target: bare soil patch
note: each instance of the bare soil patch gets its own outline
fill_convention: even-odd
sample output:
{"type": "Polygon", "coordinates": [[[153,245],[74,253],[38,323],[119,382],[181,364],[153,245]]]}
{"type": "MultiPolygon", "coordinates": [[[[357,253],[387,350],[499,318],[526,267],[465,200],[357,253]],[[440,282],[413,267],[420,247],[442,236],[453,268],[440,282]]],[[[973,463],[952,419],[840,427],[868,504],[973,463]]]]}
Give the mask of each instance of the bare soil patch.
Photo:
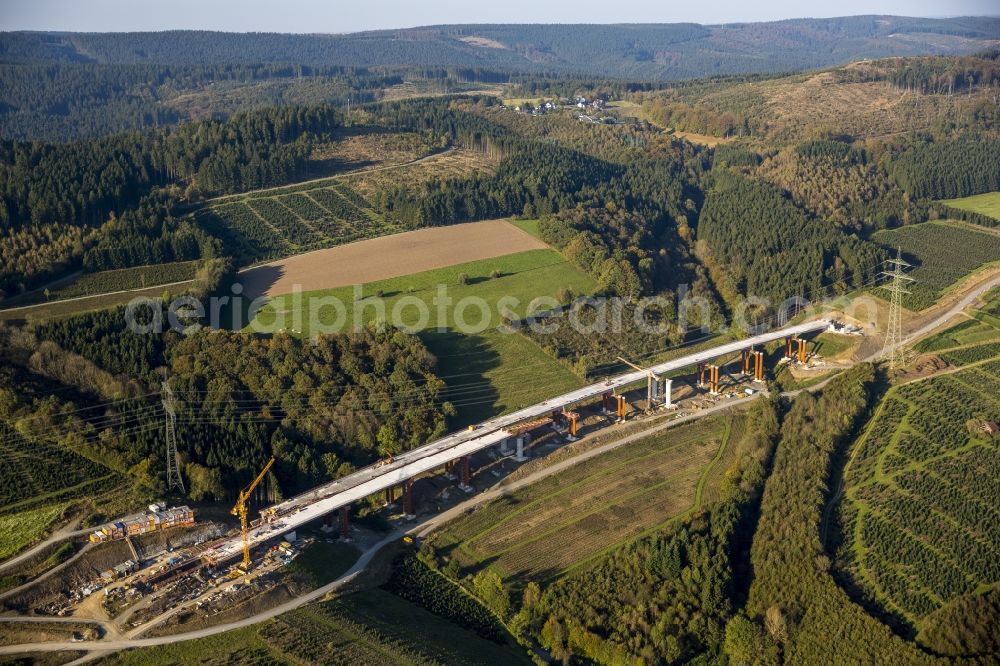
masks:
{"type": "Polygon", "coordinates": [[[459,41],[475,46],[486,48],[501,49],[505,49],[508,47],[502,43],[495,40],[479,36],[465,36],[463,37],[458,37],[459,41]]]}
{"type": "Polygon", "coordinates": [[[309,291],[354,285],[530,250],[547,248],[545,244],[505,220],[494,220],[416,230],[315,251],[243,270],[240,274],[246,297],[271,296],[291,293],[296,284],[304,291],[309,291]]]}

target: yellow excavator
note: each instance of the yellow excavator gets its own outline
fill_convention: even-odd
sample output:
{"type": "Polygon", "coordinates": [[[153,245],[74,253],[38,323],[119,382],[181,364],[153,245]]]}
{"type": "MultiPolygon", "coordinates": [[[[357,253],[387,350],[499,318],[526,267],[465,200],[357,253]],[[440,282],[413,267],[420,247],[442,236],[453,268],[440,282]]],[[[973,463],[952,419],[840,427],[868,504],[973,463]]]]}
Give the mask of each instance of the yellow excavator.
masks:
{"type": "Polygon", "coordinates": [[[276,458],[271,457],[262,470],[249,486],[240,491],[238,501],[231,511],[232,515],[240,517],[243,549],[243,554],[242,569],[249,572],[250,560],[250,552],[248,534],[248,509],[247,505],[252,493],[261,482],[274,463],[276,458]]]}

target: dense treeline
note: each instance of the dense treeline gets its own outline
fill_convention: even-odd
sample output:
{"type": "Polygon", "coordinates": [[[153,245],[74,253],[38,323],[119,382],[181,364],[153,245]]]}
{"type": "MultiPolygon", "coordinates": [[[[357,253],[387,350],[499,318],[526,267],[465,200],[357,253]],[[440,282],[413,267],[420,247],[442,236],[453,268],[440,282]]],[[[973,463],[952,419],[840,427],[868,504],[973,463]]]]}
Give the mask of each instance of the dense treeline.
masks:
{"type": "Polygon", "coordinates": [[[819,536],[823,506],[829,491],[829,477],[832,458],[840,453],[867,406],[875,377],[874,367],[864,364],[846,371],[824,387],[818,398],[808,393],[799,394],[782,424],[773,470],[766,483],[751,554],[754,574],[747,606],[748,619],[739,632],[748,644],[778,643],[784,664],[811,664],[828,662],[832,656],[843,656],[866,663],[925,663],[932,660],[918,649],[892,634],[891,630],[853,603],[829,573],[830,562],[819,536]]]}
{"type": "MultiPolygon", "coordinates": [[[[229,497],[231,489],[245,485],[271,454],[277,458],[274,494],[291,492],[343,474],[357,466],[420,445],[443,432],[450,407],[439,398],[444,383],[433,374],[436,361],[417,338],[391,329],[368,328],[306,342],[284,335],[266,339],[249,334],[205,329],[184,335],[171,331],[161,334],[132,332],[121,308],[70,318],[43,326],[37,331],[42,342],[24,343],[26,333],[9,334],[2,347],[5,356],[76,390],[111,400],[143,392],[131,378],[156,391],[163,376],[168,377],[177,399],[179,446],[192,499],[229,497]]],[[[153,409],[160,399],[137,400],[115,408],[121,419],[97,412],[92,426],[75,422],[66,426],[100,443],[101,460],[123,471],[159,455],[162,449],[161,413],[153,409]]],[[[138,324],[152,323],[154,304],[139,309],[138,324]]],[[[41,414],[47,412],[36,404],[31,408],[41,414]]],[[[156,475],[146,479],[155,486],[156,475]]]]}
{"type": "Polygon", "coordinates": [[[798,296],[814,299],[830,291],[842,293],[869,283],[878,272],[884,254],[876,245],[842,233],[830,222],[813,219],[776,188],[764,182],[729,174],[717,174],[715,186],[709,192],[699,220],[698,239],[706,241],[716,261],[720,263],[739,294],[766,298],[774,308],[786,298],[798,296]]]}
{"type": "MultiPolygon", "coordinates": [[[[445,415],[437,398],[444,385],[433,373],[436,361],[417,338],[392,330],[370,328],[304,342],[281,334],[268,340],[248,334],[211,330],[179,340],[165,352],[172,372],[170,380],[180,404],[178,422],[206,422],[225,438],[207,437],[179,446],[197,463],[220,471],[224,481],[243,475],[242,481],[271,454],[278,459],[275,472],[283,490],[306,488],[324,479],[342,475],[358,464],[366,464],[379,456],[389,456],[425,443],[445,430],[445,415]]],[[[240,484],[224,483],[230,489],[240,484]]]]}
{"type": "Polygon", "coordinates": [[[122,134],[106,138],[58,145],[0,142],[0,162],[4,176],[4,206],[0,208],[0,228],[10,228],[63,221],[98,226],[111,211],[121,211],[137,202],[151,187],[183,179],[189,196],[230,192],[284,183],[302,169],[315,137],[331,132],[341,125],[341,112],[330,106],[269,109],[238,114],[225,122],[211,121],[191,123],[170,131],[122,134]]]}
{"type": "Polygon", "coordinates": [[[136,208],[127,210],[118,217],[113,216],[101,229],[97,242],[84,253],[83,266],[85,271],[91,272],[136,266],[200,259],[214,258],[221,250],[219,242],[186,219],[178,219],[171,214],[173,199],[168,195],[149,195],[142,200],[136,208]]]}
{"type": "Polygon", "coordinates": [[[937,654],[959,656],[976,656],[989,657],[1000,652],[1000,589],[994,587],[984,592],[965,596],[957,599],[934,612],[923,621],[918,640],[933,649],[937,654]]]}
{"type": "Polygon", "coordinates": [[[982,88],[995,88],[1000,86],[1000,59],[995,52],[985,52],[972,57],[939,57],[905,58],[893,61],[891,67],[885,67],[878,63],[870,67],[841,70],[840,76],[847,80],[874,81],[887,81],[897,87],[927,94],[952,94],[982,88]]]}
{"type": "Polygon", "coordinates": [[[1000,190],[1000,142],[988,136],[978,138],[970,136],[955,140],[920,141],[908,146],[892,159],[889,170],[900,186],[912,196],[920,198],[956,198],[993,191],[1000,190]]]}
{"type": "Polygon", "coordinates": [[[641,663],[656,664],[687,662],[697,657],[719,659],[726,643],[726,622],[732,617],[745,590],[746,559],[752,537],[756,503],[763,485],[778,427],[776,407],[760,399],[747,415],[748,425],[738,441],[731,443],[737,450],[727,471],[720,501],[673,528],[668,528],[620,549],[585,572],[555,582],[534,600],[527,590],[518,617],[558,661],[568,662],[580,658],[603,664],[641,663]]]}
{"type": "Polygon", "coordinates": [[[322,66],[272,62],[266,63],[191,64],[185,65],[57,63],[0,65],[0,137],[15,140],[64,141],[91,138],[120,132],[155,128],[208,117],[219,119],[258,107],[320,104],[346,106],[348,99],[355,105],[378,101],[387,89],[407,81],[439,92],[462,89],[472,83],[505,83],[511,80],[510,74],[476,67],[444,68],[322,66]]]}
{"type": "Polygon", "coordinates": [[[791,193],[796,202],[812,211],[818,216],[835,222],[847,232],[866,235],[877,230],[926,220],[928,215],[928,203],[904,192],[890,176],[885,165],[876,152],[862,145],[824,138],[805,141],[781,151],[765,160],[758,173],[766,179],[791,193]]]}

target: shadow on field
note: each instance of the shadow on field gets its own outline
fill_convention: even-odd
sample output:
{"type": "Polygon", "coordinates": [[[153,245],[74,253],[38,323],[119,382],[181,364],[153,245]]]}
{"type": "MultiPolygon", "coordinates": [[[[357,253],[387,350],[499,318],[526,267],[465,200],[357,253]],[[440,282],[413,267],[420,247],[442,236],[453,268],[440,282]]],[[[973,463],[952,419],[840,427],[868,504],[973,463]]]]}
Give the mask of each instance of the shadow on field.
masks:
{"type": "Polygon", "coordinates": [[[427,330],[418,335],[438,361],[437,373],[444,381],[447,387],[441,398],[452,402],[456,409],[456,414],[450,418],[448,427],[458,429],[488,419],[495,414],[499,394],[485,373],[500,366],[500,358],[484,337],[451,331],[440,332],[435,330],[427,330]]]}

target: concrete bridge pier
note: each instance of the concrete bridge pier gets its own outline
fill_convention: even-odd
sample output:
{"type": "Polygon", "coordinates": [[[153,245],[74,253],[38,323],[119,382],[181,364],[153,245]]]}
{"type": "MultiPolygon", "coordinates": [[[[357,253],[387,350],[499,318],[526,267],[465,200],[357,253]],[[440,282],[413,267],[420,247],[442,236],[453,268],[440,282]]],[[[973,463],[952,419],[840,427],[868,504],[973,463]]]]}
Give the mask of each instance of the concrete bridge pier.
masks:
{"type": "Polygon", "coordinates": [[[720,392],[719,369],[718,365],[712,364],[708,366],[710,378],[709,383],[709,392],[713,395],[718,395],[720,392]]]}
{"type": "Polygon", "coordinates": [[[603,415],[610,415],[612,410],[612,393],[609,391],[603,393],[602,396],[601,411],[603,415]]]}
{"type": "Polygon", "coordinates": [[[470,493],[474,491],[474,489],[471,485],[470,456],[464,456],[460,459],[461,477],[459,487],[463,492],[470,493]]]}
{"type": "Polygon", "coordinates": [[[351,541],[350,520],[350,509],[349,505],[346,505],[339,508],[339,523],[340,539],[344,541],[351,541]]]}
{"type": "Polygon", "coordinates": [[[413,479],[407,479],[403,485],[403,499],[404,519],[411,520],[416,517],[414,512],[413,495],[412,489],[413,483],[413,479]]]}
{"type": "Polygon", "coordinates": [[[521,463],[529,459],[524,454],[524,448],[527,438],[527,434],[521,434],[516,437],[516,451],[513,459],[521,463]]]}
{"type": "Polygon", "coordinates": [[[754,359],[754,381],[760,382],[764,382],[764,352],[760,351],[753,351],[754,359]]]}

